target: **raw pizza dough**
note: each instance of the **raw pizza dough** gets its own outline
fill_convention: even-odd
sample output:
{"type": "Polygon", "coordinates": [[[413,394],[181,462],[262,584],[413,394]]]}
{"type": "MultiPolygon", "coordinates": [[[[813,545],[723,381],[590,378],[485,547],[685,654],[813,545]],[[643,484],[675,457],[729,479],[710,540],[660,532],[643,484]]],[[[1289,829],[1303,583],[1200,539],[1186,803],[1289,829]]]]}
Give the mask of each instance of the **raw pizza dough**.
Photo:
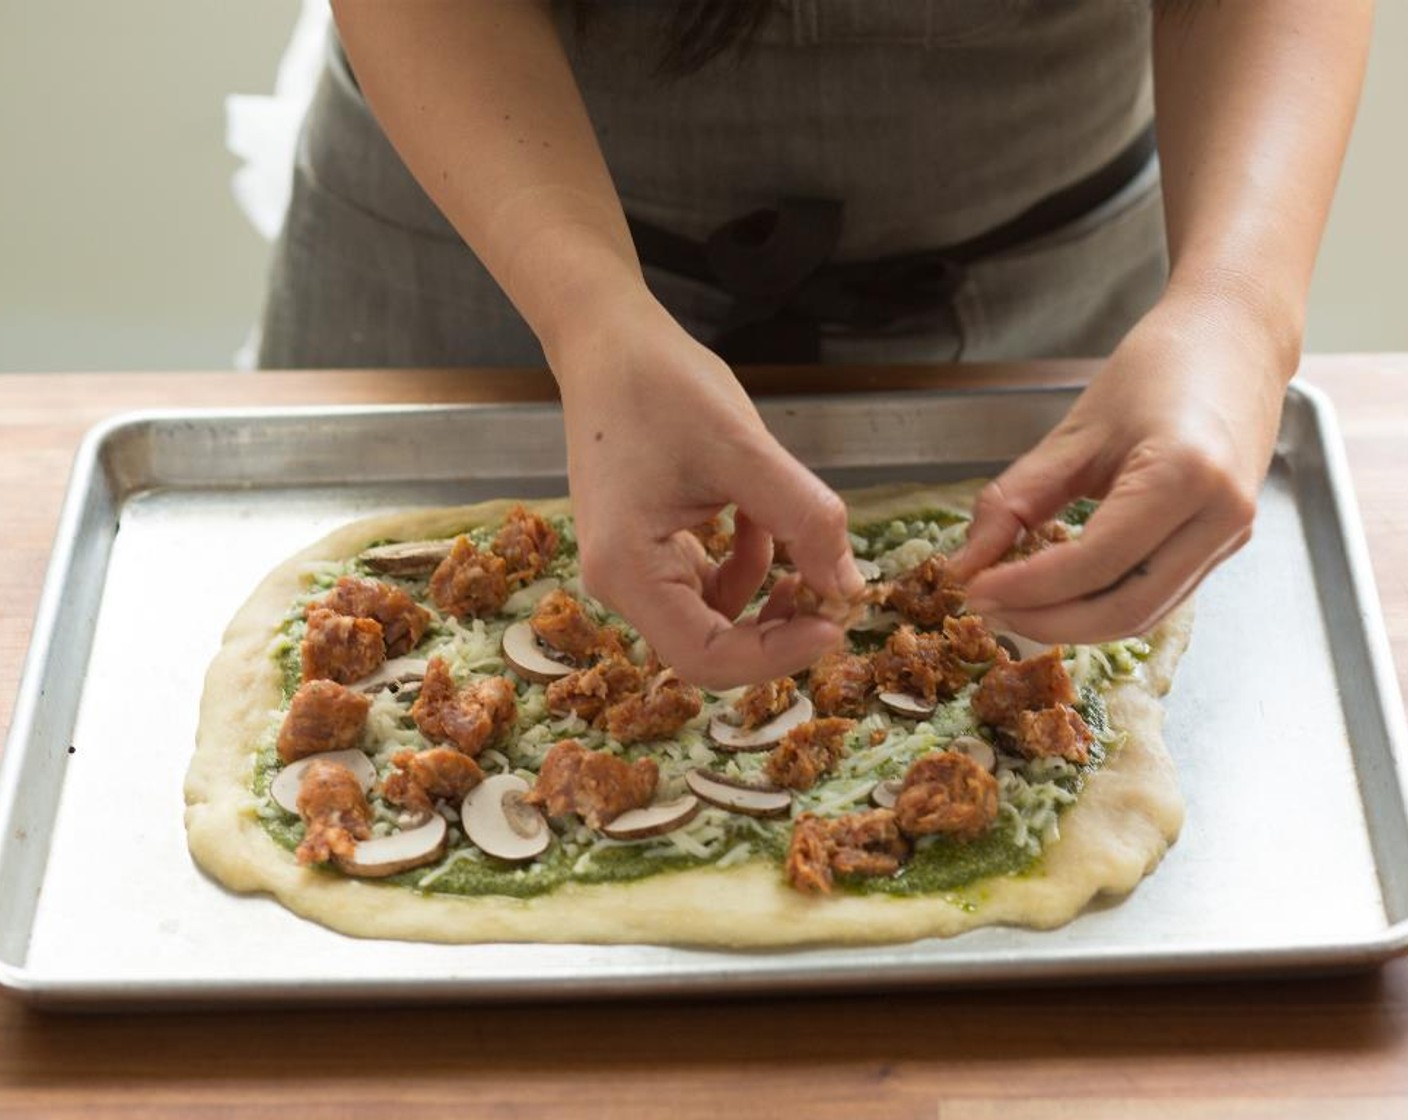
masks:
{"type": "MultiPolygon", "coordinates": [[[[669,944],[736,948],[902,942],[1000,923],[1046,929],[1068,922],[1099,894],[1126,894],[1156,866],[1182,826],[1183,804],[1161,734],[1161,704],[1191,631],[1192,608],[1184,606],[1146,637],[1152,648],[1138,679],[1114,682],[1103,692],[1111,725],[1126,735],[1101,768],[1088,776],[1078,802],[1061,813],[1060,839],[1046,848],[1035,870],[989,879],[939,896],[805,895],[786,885],[779,867],[767,861],[663,873],[634,882],[565,886],[532,898],[438,896],[301,866],[261,827],[251,786],[254,745],[282,700],[281,673],[270,647],[293,601],[306,587],[309,563],[350,558],[376,541],[437,538],[502,520],[514,501],[495,501],[469,507],[413,512],[367,519],[344,527],[283,564],[266,578],[232,621],[205,681],[195,753],[185,784],[189,846],[198,864],[232,891],[271,893],[291,911],[350,935],[441,942],[518,941],[669,944]]],[[[889,486],[845,495],[857,525],[931,507],[969,511],[981,480],[945,487],[889,486]]],[[[543,516],[569,512],[566,500],[523,503],[543,516]]]]}

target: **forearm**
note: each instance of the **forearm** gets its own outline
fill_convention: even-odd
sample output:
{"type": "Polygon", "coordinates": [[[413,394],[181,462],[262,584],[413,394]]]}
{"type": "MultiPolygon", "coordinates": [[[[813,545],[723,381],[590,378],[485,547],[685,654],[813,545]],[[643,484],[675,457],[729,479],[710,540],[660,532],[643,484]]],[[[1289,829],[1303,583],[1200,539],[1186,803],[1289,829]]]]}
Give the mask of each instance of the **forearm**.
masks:
{"type": "Polygon", "coordinates": [[[1190,1],[1158,4],[1153,43],[1158,130],[1171,268],[1170,295],[1190,297],[1246,317],[1268,332],[1284,377],[1295,371],[1312,269],[1358,101],[1372,22],[1372,0],[1265,0],[1225,2],[1190,1]]]}
{"type": "Polygon", "coordinates": [[[624,216],[546,3],[536,0],[418,0],[414,3],[388,3],[383,0],[334,0],[334,13],[347,55],[379,123],[415,177],[488,268],[551,354],[570,323],[591,321],[593,307],[614,301],[648,298],[624,216]]]}

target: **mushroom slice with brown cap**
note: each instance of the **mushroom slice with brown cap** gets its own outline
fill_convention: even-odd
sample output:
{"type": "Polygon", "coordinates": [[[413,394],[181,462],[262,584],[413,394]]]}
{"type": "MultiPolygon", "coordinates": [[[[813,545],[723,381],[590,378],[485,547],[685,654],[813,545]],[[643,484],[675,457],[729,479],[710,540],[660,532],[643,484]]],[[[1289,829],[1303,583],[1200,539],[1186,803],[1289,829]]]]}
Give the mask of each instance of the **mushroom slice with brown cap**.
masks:
{"type": "Polygon", "coordinates": [[[980,738],[970,735],[956,737],[949,745],[949,749],[958,751],[965,754],[991,773],[997,770],[997,755],[992,745],[980,738]]]}
{"type": "Polygon", "coordinates": [[[453,539],[401,542],[377,546],[363,551],[358,557],[368,568],[379,573],[397,576],[429,575],[448,556],[453,546],[453,539]]]}
{"type": "Polygon", "coordinates": [[[701,799],[720,808],[756,817],[772,817],[785,815],[790,808],[792,799],[790,791],[769,785],[753,785],[702,769],[695,769],[686,773],[685,780],[690,789],[701,799]]]}
{"type": "Polygon", "coordinates": [[[884,706],[896,714],[910,718],[921,719],[933,714],[936,709],[936,704],[927,702],[921,698],[902,692],[887,691],[878,693],[878,698],[884,706]]]}
{"type": "Polygon", "coordinates": [[[569,675],[574,670],[574,666],[554,659],[544,652],[528,620],[522,620],[507,627],[502,638],[502,651],[505,659],[511,669],[528,680],[540,683],[547,683],[569,675]]]}
{"type": "Polygon", "coordinates": [[[674,800],[624,812],[600,828],[604,835],[613,839],[628,840],[643,839],[665,834],[689,822],[700,810],[700,800],[691,793],[674,800]]]}
{"type": "Polygon", "coordinates": [[[756,728],[748,731],[728,722],[723,716],[715,716],[710,722],[707,733],[721,751],[753,751],[766,749],[783,738],[791,729],[812,719],[814,715],[813,703],[807,697],[799,695],[789,709],[756,728]]]}
{"type": "Polygon", "coordinates": [[[878,782],[871,790],[871,801],[880,808],[893,808],[903,786],[903,779],[889,779],[878,782]]]}
{"type": "Polygon", "coordinates": [[[516,774],[502,773],[486,779],[466,796],[461,807],[461,823],[469,840],[488,855],[502,860],[518,862],[533,859],[548,848],[551,838],[549,827],[541,812],[522,800],[530,788],[529,783],[516,774]]]}
{"type": "Polygon", "coordinates": [[[339,868],[347,874],[360,877],[381,878],[433,862],[443,854],[447,840],[447,825],[445,819],[437,813],[430,816],[423,824],[385,836],[358,842],[351,858],[337,857],[336,861],[339,868]]]}
{"type": "Polygon", "coordinates": [[[353,691],[371,695],[386,689],[399,693],[413,683],[417,684],[424,679],[428,666],[427,659],[404,657],[384,661],[376,670],[347,686],[353,691]]]}
{"type": "Polygon", "coordinates": [[[1012,660],[1017,661],[1026,660],[1040,655],[1050,648],[1049,644],[1044,644],[1012,632],[1007,632],[996,635],[995,640],[1000,647],[1006,650],[1012,660]]]}
{"type": "Polygon", "coordinates": [[[297,802],[303,775],[314,760],[321,760],[336,763],[348,768],[359,781],[365,794],[376,782],[376,770],[370,759],[360,749],[352,748],[338,751],[322,752],[307,756],[282,768],[270,784],[268,790],[270,798],[284,810],[296,816],[299,812],[297,802]]]}

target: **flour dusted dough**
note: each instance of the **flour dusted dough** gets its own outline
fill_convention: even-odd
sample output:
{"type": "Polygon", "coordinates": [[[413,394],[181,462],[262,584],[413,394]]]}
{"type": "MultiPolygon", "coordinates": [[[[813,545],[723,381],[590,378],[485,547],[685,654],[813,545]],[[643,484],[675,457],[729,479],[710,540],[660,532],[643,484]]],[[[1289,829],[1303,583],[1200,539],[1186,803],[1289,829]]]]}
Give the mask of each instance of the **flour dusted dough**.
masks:
{"type": "MultiPolygon", "coordinates": [[[[1181,827],[1184,807],[1161,735],[1163,716],[1158,698],[1166,692],[1191,631],[1192,609],[1184,606],[1148,636],[1153,650],[1138,681],[1115,682],[1105,694],[1111,724],[1126,734],[1103,768],[1090,775],[1077,803],[1061,816],[1061,839],[1048,847],[1036,872],[992,878],[938,898],[875,894],[810,897],[787,887],[777,866],[764,862],[668,873],[629,883],[568,886],[536,898],[434,896],[300,866],[261,827],[250,788],[256,743],[281,699],[281,673],[269,650],[290,603],[303,591],[307,563],[351,558],[375,541],[435,538],[502,520],[512,502],[498,501],[467,507],[376,517],[346,526],[281,565],[265,579],[232,622],[205,681],[195,753],[185,784],[190,848],[199,865],[232,891],[270,893],[292,911],[350,935],[441,942],[527,941],[670,944],[737,948],[901,942],[1001,923],[1047,929],[1069,921],[1098,894],[1124,895],[1156,866],[1181,827]]],[[[970,509],[979,481],[943,487],[889,486],[845,495],[856,524],[927,508],[970,509]]],[[[524,503],[544,515],[568,512],[565,500],[524,503]]]]}

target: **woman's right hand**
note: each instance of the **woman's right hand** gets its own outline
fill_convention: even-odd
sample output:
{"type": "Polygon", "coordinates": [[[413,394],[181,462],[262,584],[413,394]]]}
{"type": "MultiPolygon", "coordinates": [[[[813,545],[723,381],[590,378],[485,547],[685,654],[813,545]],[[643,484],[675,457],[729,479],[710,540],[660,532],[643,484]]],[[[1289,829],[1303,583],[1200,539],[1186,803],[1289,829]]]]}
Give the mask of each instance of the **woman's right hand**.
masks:
{"type": "Polygon", "coordinates": [[[584,582],[590,593],[628,620],[683,679],[721,689],[796,672],[842,642],[842,628],[820,616],[795,614],[785,591],[754,616],[738,619],[768,574],[774,539],[785,544],[803,583],[824,598],[855,596],[863,585],[849,546],[846,508],[838,496],[789,454],[768,432],[752,403],[725,363],[689,335],[645,292],[615,303],[605,314],[579,315],[572,331],[548,349],[562,391],[566,418],[569,473],[584,582]],[[716,566],[689,531],[731,503],[736,506],[734,549],[716,566]]]}

